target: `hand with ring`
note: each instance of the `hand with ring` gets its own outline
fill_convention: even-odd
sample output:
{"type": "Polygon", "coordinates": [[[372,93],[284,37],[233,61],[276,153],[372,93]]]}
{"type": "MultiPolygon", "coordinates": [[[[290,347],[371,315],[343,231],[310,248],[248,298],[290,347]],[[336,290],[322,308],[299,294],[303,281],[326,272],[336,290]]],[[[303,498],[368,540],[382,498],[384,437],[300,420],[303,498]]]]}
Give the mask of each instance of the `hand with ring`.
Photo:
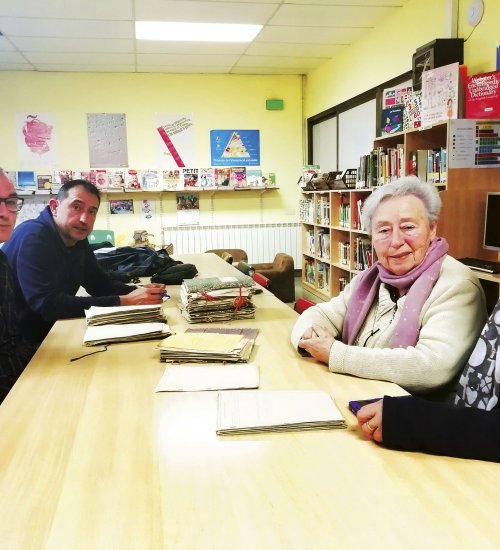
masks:
{"type": "Polygon", "coordinates": [[[359,410],[357,414],[358,423],[361,430],[365,436],[378,442],[383,442],[382,427],[383,399],[376,402],[366,405],[359,410]]]}

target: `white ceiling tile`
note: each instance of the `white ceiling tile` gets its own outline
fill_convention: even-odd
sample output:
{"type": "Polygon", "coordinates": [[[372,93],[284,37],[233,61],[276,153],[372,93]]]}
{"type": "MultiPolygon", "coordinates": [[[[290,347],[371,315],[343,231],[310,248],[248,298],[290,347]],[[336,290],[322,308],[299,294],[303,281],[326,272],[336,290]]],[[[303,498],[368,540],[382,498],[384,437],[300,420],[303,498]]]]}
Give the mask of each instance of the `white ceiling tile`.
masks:
{"type": "Polygon", "coordinates": [[[111,65],[115,64],[126,65],[135,64],[134,54],[100,53],[71,53],[61,52],[57,53],[53,52],[26,52],[26,59],[34,64],[42,63],[45,64],[52,64],[87,65],[87,64],[102,65],[106,64],[111,65]]]}
{"type": "Polygon", "coordinates": [[[74,64],[49,64],[40,63],[35,66],[38,71],[53,72],[102,72],[106,73],[117,72],[135,72],[135,64],[130,64],[117,65],[115,64],[86,64],[82,65],[74,64]]]}
{"type": "Polygon", "coordinates": [[[33,68],[34,69],[32,65],[27,63],[23,64],[13,63],[9,63],[0,61],[0,71],[33,71],[33,68]]]}
{"type": "Polygon", "coordinates": [[[20,53],[16,51],[0,51],[0,63],[25,63],[29,61],[20,53]]]}
{"type": "Polygon", "coordinates": [[[14,51],[15,49],[9,41],[4,37],[1,37],[0,35],[0,52],[3,51],[14,51]]]}
{"type": "Polygon", "coordinates": [[[305,68],[301,69],[296,67],[292,68],[272,66],[268,67],[244,67],[236,66],[231,70],[231,74],[267,74],[265,75],[274,74],[306,74],[309,69],[305,68]]]}
{"type": "Polygon", "coordinates": [[[239,55],[186,55],[164,54],[137,54],[137,65],[148,65],[152,66],[157,65],[169,65],[173,66],[194,65],[198,66],[211,65],[234,65],[240,57],[239,55]]]}
{"type": "Polygon", "coordinates": [[[49,19],[18,18],[0,17],[0,29],[4,34],[9,35],[32,37],[69,37],[106,38],[135,38],[135,29],[133,21],[99,20],[87,20],[49,19]]]}
{"type": "Polygon", "coordinates": [[[36,38],[14,37],[11,42],[19,49],[28,52],[64,52],[68,53],[72,52],[87,53],[135,53],[135,40],[115,39],[64,38],[36,38]]]}
{"type": "Polygon", "coordinates": [[[294,57],[316,57],[323,58],[325,61],[332,57],[333,53],[344,46],[324,45],[318,44],[284,43],[255,43],[250,45],[245,53],[249,55],[256,55],[260,56],[264,55],[294,57]]]}
{"type": "Polygon", "coordinates": [[[133,19],[132,0],[87,0],[83,1],[79,0],[46,0],[42,1],[38,0],[2,0],[0,3],[0,16],[44,18],[97,19],[106,19],[129,20],[133,19]]]}
{"type": "Polygon", "coordinates": [[[350,6],[330,6],[314,5],[310,6],[285,4],[281,6],[277,12],[268,23],[272,25],[307,26],[330,27],[328,26],[365,27],[374,27],[376,23],[384,19],[390,14],[393,9],[398,9],[400,8],[378,7],[366,7],[354,9],[350,6]]]}
{"type": "Polygon", "coordinates": [[[135,15],[137,21],[160,21],[201,22],[233,23],[264,24],[272,15],[276,8],[273,4],[229,2],[211,2],[179,0],[136,0],[135,15]]]}
{"type": "Polygon", "coordinates": [[[175,54],[243,54],[249,46],[245,43],[211,43],[189,42],[150,41],[136,40],[136,51],[140,54],[156,53],[175,54]]]}
{"type": "Polygon", "coordinates": [[[314,68],[324,62],[324,59],[314,58],[302,58],[274,56],[251,56],[243,55],[238,62],[239,67],[251,66],[256,67],[274,66],[278,67],[282,66],[291,68],[292,67],[299,67],[314,68]]]}
{"type": "Polygon", "coordinates": [[[274,42],[294,42],[326,44],[350,44],[368,30],[365,28],[327,27],[308,27],[274,26],[270,25],[263,28],[253,43],[265,42],[269,43],[274,42]]]}
{"type": "Polygon", "coordinates": [[[219,65],[215,66],[205,65],[187,65],[183,66],[173,65],[137,65],[137,71],[140,72],[155,73],[160,72],[186,74],[227,74],[231,70],[231,66],[219,65]]]}

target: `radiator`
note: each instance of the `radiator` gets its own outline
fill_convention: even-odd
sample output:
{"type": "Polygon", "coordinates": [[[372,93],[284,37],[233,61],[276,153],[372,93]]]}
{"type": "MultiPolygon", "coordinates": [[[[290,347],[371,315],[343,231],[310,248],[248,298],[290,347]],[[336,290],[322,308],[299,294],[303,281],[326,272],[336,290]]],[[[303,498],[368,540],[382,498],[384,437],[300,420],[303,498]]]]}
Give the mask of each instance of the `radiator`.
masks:
{"type": "Polygon", "coordinates": [[[284,252],[294,257],[295,269],[300,269],[301,263],[301,225],[297,223],[280,223],[276,224],[234,225],[204,226],[189,226],[163,227],[163,242],[167,244],[172,243],[174,247],[174,259],[176,254],[184,254],[205,252],[210,249],[217,249],[238,248],[246,251],[250,263],[272,262],[277,252],[284,252]]]}

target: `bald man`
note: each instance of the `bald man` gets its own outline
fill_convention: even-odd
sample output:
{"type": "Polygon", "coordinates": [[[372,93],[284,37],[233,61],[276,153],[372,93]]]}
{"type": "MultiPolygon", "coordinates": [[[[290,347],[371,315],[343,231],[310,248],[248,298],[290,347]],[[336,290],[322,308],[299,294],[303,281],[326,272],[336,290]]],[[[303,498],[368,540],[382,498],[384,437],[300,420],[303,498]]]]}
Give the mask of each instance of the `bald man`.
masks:
{"type": "MultiPolygon", "coordinates": [[[[35,350],[34,346],[28,345],[20,335],[18,323],[14,308],[15,301],[14,294],[14,280],[5,255],[0,249],[0,402],[2,402],[24,369],[35,350]]],[[[13,230],[17,217],[17,213],[22,207],[24,199],[17,196],[14,186],[4,171],[0,167],[0,242],[3,243],[9,239],[13,230]]]]}

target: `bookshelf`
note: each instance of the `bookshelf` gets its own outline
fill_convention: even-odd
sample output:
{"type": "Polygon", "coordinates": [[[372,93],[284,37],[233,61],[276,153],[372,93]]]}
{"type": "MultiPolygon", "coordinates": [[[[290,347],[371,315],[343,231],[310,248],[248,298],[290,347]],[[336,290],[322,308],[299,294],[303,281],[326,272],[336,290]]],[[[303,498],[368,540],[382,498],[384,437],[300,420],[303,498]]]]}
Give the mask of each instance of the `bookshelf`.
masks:
{"type": "MultiPolygon", "coordinates": [[[[437,178],[434,174],[431,183],[438,187],[442,201],[441,215],[438,226],[438,235],[446,238],[449,244],[449,253],[454,257],[474,257],[486,260],[500,261],[500,253],[482,249],[482,240],[486,192],[500,190],[500,167],[449,168],[446,156],[453,139],[448,121],[423,129],[414,129],[399,133],[376,138],[374,142],[374,151],[397,149],[402,156],[402,175],[409,172],[412,152],[423,150],[445,150],[445,163],[437,178]]],[[[308,205],[311,215],[304,218],[301,211],[301,221],[303,225],[303,285],[306,290],[321,299],[326,300],[338,294],[346,283],[363,268],[362,257],[368,254],[368,260],[374,259],[369,236],[359,224],[359,208],[365,198],[373,190],[375,180],[381,185],[380,179],[375,179],[364,188],[326,191],[303,191],[301,201],[308,205]],[[314,214],[319,207],[319,202],[328,200],[330,208],[330,223],[319,223],[314,214]],[[318,246],[318,236],[321,231],[328,232],[330,240],[330,259],[321,255],[318,246]]],[[[488,120],[484,122],[499,124],[498,120],[488,120]]]]}

